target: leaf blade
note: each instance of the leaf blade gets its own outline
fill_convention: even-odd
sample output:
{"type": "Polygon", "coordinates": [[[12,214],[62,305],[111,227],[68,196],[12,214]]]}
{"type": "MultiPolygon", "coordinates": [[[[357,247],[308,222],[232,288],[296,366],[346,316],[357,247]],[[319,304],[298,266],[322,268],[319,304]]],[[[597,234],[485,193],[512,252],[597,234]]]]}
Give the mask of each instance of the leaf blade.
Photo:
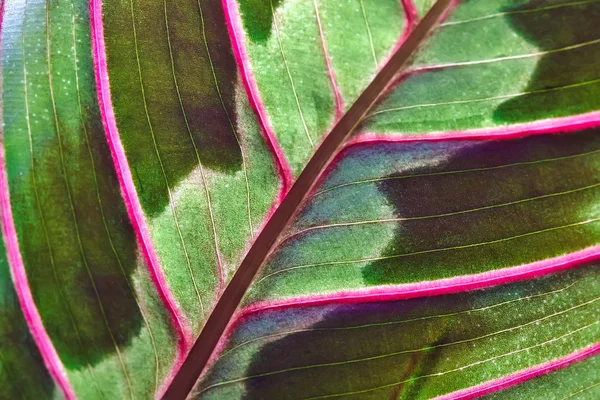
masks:
{"type": "Polygon", "coordinates": [[[400,386],[406,398],[429,398],[451,393],[479,382],[505,376],[508,371],[518,371],[524,363],[505,360],[512,357],[531,358],[531,367],[537,369],[544,361],[566,356],[594,344],[597,333],[592,332],[581,342],[574,339],[579,332],[597,325],[592,311],[585,317],[562,318],[565,313],[593,306],[594,295],[586,289],[578,294],[569,291],[584,281],[597,288],[594,263],[589,266],[529,281],[524,281],[482,290],[435,297],[424,297],[400,302],[311,305],[291,305],[247,315],[231,333],[225,352],[205,378],[199,392],[199,398],[210,398],[242,392],[249,398],[289,398],[332,397],[354,394],[367,397],[371,392],[375,398],[390,395],[400,386]],[[548,327],[549,331],[541,335],[538,324],[548,327]],[[570,350],[564,347],[563,335],[569,339],[570,350]],[[592,296],[580,303],[584,292],[592,296]],[[564,308],[559,298],[570,304],[564,308]],[[412,359],[416,353],[420,359],[412,359]],[[555,317],[560,323],[552,322],[555,317]]]}
{"type": "Polygon", "coordinates": [[[356,127],[362,118],[379,96],[381,92],[439,20],[451,2],[439,1],[380,72],[367,89],[327,136],[298,178],[283,201],[275,211],[253,244],[216,306],[194,346],[190,352],[180,371],[171,384],[165,396],[172,398],[183,398],[192,389],[194,382],[200,374],[218,343],[221,335],[225,330],[251,282],[282,230],[297,211],[305,196],[315,184],[322,170],[335,153],[343,141],[356,127]]]}
{"type": "MultiPolygon", "coordinates": [[[[597,124],[597,112],[593,102],[587,102],[586,96],[579,102],[577,99],[573,100],[573,104],[571,108],[565,107],[563,111],[559,108],[556,109],[556,115],[552,114],[550,118],[544,119],[537,114],[533,114],[532,119],[522,123],[518,121],[508,124],[485,125],[478,120],[478,110],[470,110],[466,108],[466,115],[473,119],[458,120],[455,129],[452,123],[453,117],[452,113],[448,112],[442,115],[441,122],[436,119],[437,115],[433,113],[418,115],[420,114],[413,113],[416,117],[414,120],[408,119],[409,123],[413,124],[414,128],[406,128],[407,125],[401,125],[405,120],[398,118],[390,118],[390,124],[389,128],[383,125],[378,126],[368,121],[362,131],[350,143],[350,147],[370,144],[375,145],[382,142],[413,142],[417,143],[420,139],[425,147],[431,138],[434,142],[438,142],[438,138],[441,145],[451,143],[456,139],[456,143],[465,142],[469,137],[480,143],[494,144],[495,140],[502,139],[516,140],[520,138],[526,138],[538,133],[542,134],[547,139],[551,137],[550,133],[554,133],[573,132],[572,136],[562,135],[565,141],[576,141],[586,134],[578,131],[586,130],[591,133],[597,124]],[[426,129],[418,125],[418,123],[431,123],[436,129],[426,129]],[[580,106],[587,107],[584,113],[574,112],[570,109],[580,106]],[[407,140],[401,136],[413,135],[414,139],[407,140]],[[392,126],[391,123],[397,124],[392,126]]],[[[371,292],[357,288],[362,288],[363,283],[360,282],[360,276],[355,283],[354,290],[349,290],[343,285],[334,288],[327,286],[335,285],[335,280],[344,281],[347,277],[344,275],[352,275],[352,271],[346,274],[339,271],[329,271],[318,273],[317,271],[313,276],[314,280],[310,280],[306,277],[311,273],[305,273],[303,277],[301,272],[295,273],[301,267],[310,266],[311,262],[303,263],[303,258],[307,258],[308,247],[299,245],[295,251],[290,251],[287,259],[295,261],[291,264],[299,268],[292,268],[288,269],[282,268],[280,273],[275,267],[269,272],[269,263],[284,265],[286,261],[278,260],[271,260],[277,258],[276,254],[267,262],[266,266],[260,273],[254,285],[259,285],[263,282],[260,281],[261,277],[270,277],[277,273],[282,278],[277,282],[273,282],[271,287],[262,291],[251,289],[248,295],[244,300],[245,308],[239,309],[231,325],[234,326],[241,320],[254,317],[258,319],[266,313],[273,312],[287,307],[302,306],[326,307],[332,304],[359,301],[376,301],[378,295],[382,294],[376,288],[371,292]],[[268,290],[272,290],[271,294],[268,290]],[[281,293],[281,297],[277,296],[281,293]]],[[[386,202],[375,201],[376,205],[368,204],[366,199],[373,200],[373,193],[366,193],[342,196],[338,194],[337,200],[341,200],[342,204],[337,204],[333,207],[333,201],[329,206],[320,204],[312,210],[313,224],[308,217],[306,221],[302,221],[303,216],[299,217],[296,222],[298,226],[290,230],[285,237],[293,237],[294,234],[299,233],[299,236],[307,236],[312,234],[320,229],[327,228],[344,228],[350,226],[356,227],[358,225],[376,222],[383,223],[397,223],[404,220],[403,216],[393,215],[382,218],[379,214],[375,217],[370,216],[369,213],[385,212],[386,202]],[[361,222],[357,222],[356,219],[348,218],[343,218],[345,212],[350,213],[354,212],[355,216],[364,217],[365,215],[372,218],[364,218],[361,222]],[[335,214],[336,206],[343,211],[341,221],[333,220],[328,220],[335,214]],[[321,218],[320,224],[328,225],[324,227],[319,227],[319,218],[321,218]]],[[[337,255],[341,254],[345,255],[360,252],[365,243],[369,243],[366,248],[376,253],[381,250],[381,246],[376,243],[378,238],[382,237],[387,238],[386,234],[379,232],[364,232],[353,237],[350,234],[345,237],[332,235],[328,238],[321,238],[321,242],[322,246],[320,251],[316,251],[312,254],[317,261],[313,261],[316,267],[320,263],[329,264],[328,257],[332,256],[332,249],[327,247],[329,243],[337,247],[337,255]],[[322,262],[324,258],[326,262],[322,262]]],[[[433,97],[440,93],[440,88],[444,94],[444,85],[440,86],[437,80],[437,88],[431,83],[435,80],[431,76],[439,69],[435,65],[431,70],[431,74],[425,77],[425,73],[430,73],[430,68],[425,64],[423,76],[422,80],[416,83],[411,86],[405,85],[405,81],[412,79],[413,72],[409,72],[400,78],[398,87],[392,89],[387,101],[395,96],[394,101],[402,100],[408,96],[409,101],[411,100],[410,95],[410,91],[420,87],[421,92],[433,97]]],[[[560,257],[547,260],[547,264],[542,263],[544,267],[553,266],[545,272],[547,273],[553,271],[553,268],[559,265],[565,265],[564,261],[573,255],[575,261],[568,267],[579,267],[581,262],[588,260],[594,260],[597,256],[597,240],[593,238],[593,233],[589,232],[582,235],[582,237],[586,237],[589,241],[580,248],[585,250],[571,249],[575,253],[570,253],[571,250],[559,251],[561,254],[567,253],[564,259],[560,257]],[[585,257],[579,258],[583,254],[588,254],[590,258],[585,257]]],[[[524,59],[547,56],[549,54],[559,54],[567,52],[571,50],[576,50],[580,47],[592,46],[596,43],[592,40],[582,45],[576,43],[572,44],[566,43],[563,50],[559,47],[556,52],[553,48],[528,55],[523,55],[495,56],[501,61],[520,61],[524,59]]],[[[409,201],[405,205],[408,211],[412,207],[418,209],[424,204],[419,204],[419,202],[427,204],[430,200],[425,192],[421,192],[421,196],[408,196],[416,201],[409,201]]],[[[444,190],[441,187],[438,191],[434,191],[433,198],[452,207],[456,202],[456,198],[449,199],[440,191],[444,190]]],[[[436,54],[427,45],[417,57],[414,62],[415,67],[418,71],[420,60],[426,59],[432,56],[428,53],[436,54]]],[[[444,282],[439,280],[440,286],[432,285],[433,289],[429,287],[430,280],[425,282],[422,288],[426,289],[422,294],[440,294],[439,288],[444,286],[444,282]]],[[[477,89],[477,82],[467,75],[465,75],[459,85],[459,89],[463,87],[477,89]],[[468,82],[470,78],[473,82],[468,82]]],[[[473,40],[475,36],[467,34],[463,37],[467,40],[457,40],[449,48],[459,48],[470,49],[465,44],[469,40],[473,40]]],[[[382,290],[385,300],[393,299],[394,289],[400,289],[395,286],[390,286],[389,292],[385,289],[387,284],[391,282],[377,282],[382,285],[382,290]]],[[[493,280],[493,284],[502,284],[502,277],[512,276],[512,268],[508,268],[498,272],[497,280],[493,280]]],[[[455,67],[460,68],[472,65],[468,62],[450,60],[446,62],[446,67],[450,67],[454,68],[455,64],[460,63],[455,67]]],[[[358,162],[351,168],[347,168],[350,174],[357,171],[359,174],[365,170],[364,165],[358,162]]],[[[478,281],[476,277],[477,284],[470,286],[467,283],[461,290],[471,290],[478,287],[486,278],[484,273],[478,281]]],[[[208,375],[215,372],[212,366],[205,372],[206,374],[200,382],[201,386],[205,384],[208,375]]],[[[503,35],[497,35],[500,37],[494,37],[494,30],[490,30],[490,32],[486,32],[492,41],[502,40],[503,35]]],[[[278,362],[274,357],[267,357],[261,361],[266,365],[278,362]]],[[[475,66],[492,64],[494,63],[483,59],[472,64],[475,66]]],[[[463,7],[458,7],[456,15],[461,15],[462,11],[469,10],[470,2],[463,7]]],[[[491,9],[505,3],[500,2],[498,3],[488,3],[484,4],[483,8],[490,6],[491,9]]],[[[589,221],[585,216],[582,220],[574,223],[579,224],[579,222],[583,224],[593,223],[593,216],[589,221]]],[[[449,232],[447,225],[443,227],[438,227],[438,231],[442,234],[449,232]]],[[[494,45],[487,48],[480,48],[477,50],[489,50],[493,52],[499,50],[494,45]]],[[[363,157],[356,157],[357,160],[360,159],[368,165],[368,161],[370,157],[363,154],[363,157]]],[[[429,159],[423,156],[422,161],[437,162],[436,158],[429,155],[429,159]]],[[[219,345],[219,355],[223,346],[228,346],[228,343],[224,338],[219,345]]],[[[279,349],[281,357],[288,352],[286,345],[279,349]]],[[[326,196],[328,189],[317,189],[317,193],[326,196]]],[[[470,53],[457,51],[458,52],[447,52],[451,56],[455,53],[459,56],[470,53]]],[[[552,194],[548,193],[549,197],[542,194],[541,200],[553,197],[559,192],[552,194]]],[[[501,76],[500,74],[492,75],[495,79],[490,79],[490,82],[496,82],[501,76]]],[[[411,189],[409,186],[397,191],[405,195],[407,190],[411,189]]],[[[444,36],[438,31],[431,42],[435,43],[436,39],[440,41],[437,35],[444,36]]],[[[416,235],[415,242],[424,240],[425,236],[416,235]]],[[[558,208],[568,213],[570,208],[565,205],[558,208]]],[[[461,25],[457,23],[455,25],[451,16],[447,26],[461,25]]],[[[447,78],[447,82],[452,83],[457,82],[456,78],[447,78]]],[[[515,187],[527,188],[527,184],[515,184],[515,187]]],[[[409,221],[413,217],[419,218],[424,215],[429,218],[426,214],[420,216],[416,215],[407,217],[409,221]]],[[[389,271],[380,275],[389,279],[390,275],[389,271]]],[[[549,7],[549,10],[560,9],[561,5],[549,7]]],[[[593,178],[598,175],[594,172],[590,172],[588,177],[593,178]]],[[[213,362],[218,363],[220,359],[216,354],[213,359],[213,362]]],[[[374,181],[379,178],[365,177],[365,181],[373,180],[374,181]]],[[[347,381],[348,374],[345,379],[340,375],[339,382],[347,381]]],[[[297,393],[302,393],[308,389],[303,388],[295,391],[297,393]]],[[[452,214],[457,211],[445,211],[440,214],[452,214]]],[[[401,164],[395,167],[400,170],[407,166],[401,164]]],[[[531,201],[526,199],[516,200],[520,205],[523,200],[526,202],[531,201]]],[[[319,240],[314,239],[315,247],[318,248],[319,240]]],[[[530,253],[530,248],[523,249],[523,253],[530,253]]],[[[499,239],[502,241],[512,239],[509,235],[508,237],[499,239]]],[[[452,39],[445,38],[446,44],[451,43],[452,39]]],[[[472,283],[468,281],[473,276],[465,277],[465,282],[472,283]]],[[[518,14],[533,14],[533,12],[526,11],[518,14]]],[[[264,383],[269,382],[268,376],[264,376],[264,383]]],[[[551,232],[561,228],[558,226],[554,228],[550,228],[551,232]]],[[[405,292],[401,291],[402,295],[396,294],[399,297],[406,296],[405,292]]],[[[407,112],[412,112],[412,107],[406,107],[407,112]]],[[[407,272],[398,268],[398,274],[407,272]]],[[[372,373],[370,377],[375,380],[378,378],[372,373]]],[[[562,182],[568,182],[571,177],[562,180],[562,182]]],[[[525,264],[525,271],[529,268],[530,264],[525,264]]],[[[364,261],[379,261],[375,259],[368,259],[364,261]]],[[[460,229],[460,224],[456,224],[455,228],[460,229]]],[[[392,167],[390,172],[398,172],[392,167]]],[[[484,209],[488,209],[489,205],[483,205],[484,209]]],[[[485,187],[481,185],[480,189],[485,191],[485,187]]],[[[490,19],[479,16],[478,19],[490,19]]],[[[521,262],[516,262],[512,265],[519,265],[521,262]]],[[[322,354],[327,354],[327,350],[323,350],[322,354]]],[[[477,5],[474,5],[472,10],[477,9],[477,5]]],[[[466,246],[470,246],[478,243],[471,243],[466,246]]],[[[351,279],[347,279],[346,282],[348,285],[351,279]]],[[[480,206],[473,209],[479,211],[480,206]]],[[[525,276],[522,278],[531,278],[532,276],[525,276]]],[[[594,5],[587,5],[593,9],[594,5]]],[[[435,188],[435,184],[428,185],[435,188]]],[[[445,46],[438,45],[439,49],[445,46]]],[[[339,186],[344,186],[344,183],[340,183],[339,186]]],[[[329,173],[335,168],[331,167],[329,173]]],[[[537,179],[533,178],[532,184],[537,179]]],[[[407,239],[412,236],[407,234],[407,239]]],[[[269,322],[264,323],[269,327],[269,322]]],[[[466,11],[463,16],[469,14],[466,11]]],[[[339,156],[341,160],[345,156],[339,156]]],[[[304,381],[301,377],[299,382],[304,381]]],[[[557,12],[555,11],[548,11],[551,13],[557,12]]],[[[397,158],[400,158],[400,151],[397,158]]],[[[501,202],[495,205],[504,204],[501,202]]],[[[479,258],[485,261],[484,257],[479,258]]],[[[537,265],[535,262],[530,265],[537,265]]],[[[413,75],[418,76],[418,72],[413,75]]],[[[439,154],[444,154],[440,150],[439,154]]],[[[497,207],[492,204],[492,208],[497,207]]],[[[421,289],[418,285],[416,289],[421,289]]],[[[336,346],[331,346],[332,350],[336,346]]],[[[433,218],[437,217],[434,213],[433,218]]],[[[585,18],[580,16],[579,19],[585,18]]],[[[575,77],[577,80],[580,76],[575,77]]],[[[529,71],[533,71],[530,67],[529,71]]],[[[433,154],[437,153],[433,150],[433,154]]],[[[339,174],[343,176],[343,172],[339,174]]],[[[326,177],[323,181],[327,181],[326,177]]],[[[458,187],[462,187],[459,183],[458,187]]],[[[310,208],[310,204],[306,208],[310,208]]],[[[528,232],[525,236],[529,236],[528,232]]],[[[400,305],[405,303],[398,303],[400,305]]],[[[492,241],[498,240],[497,238],[492,241]]]]}
{"type": "Polygon", "coordinates": [[[55,3],[39,1],[26,4],[7,3],[7,18],[13,29],[3,26],[3,146],[7,149],[6,168],[15,228],[34,304],[75,392],[99,397],[110,396],[122,397],[153,396],[173,359],[174,348],[168,323],[143,264],[138,261],[135,238],[128,222],[102,129],[94,90],[87,2],[55,3]],[[131,379],[134,367],[151,373],[142,379],[131,379]]]}
{"type": "Polygon", "coordinates": [[[268,213],[279,188],[278,178],[268,150],[244,99],[241,95],[225,26],[223,11],[218,3],[210,4],[189,1],[176,5],[165,2],[142,8],[137,4],[108,4],[105,8],[104,30],[107,38],[108,72],[117,127],[133,179],[150,237],[156,248],[159,262],[183,318],[190,326],[189,342],[200,328],[233,271],[239,258],[268,213]],[[215,129],[228,140],[229,151],[219,162],[218,135],[212,135],[215,129]],[[118,94],[136,92],[136,107],[132,107],[130,98],[118,94]],[[184,53],[190,48],[199,51],[198,56],[188,57],[184,53]],[[150,25],[141,24],[141,20],[152,21],[160,28],[158,32],[150,25]],[[153,79],[157,74],[170,77],[159,82],[153,79]],[[127,62],[133,62],[131,70],[120,68],[127,62]],[[200,125],[203,119],[215,120],[208,125],[200,125]],[[195,196],[198,189],[203,197],[195,196]]]}

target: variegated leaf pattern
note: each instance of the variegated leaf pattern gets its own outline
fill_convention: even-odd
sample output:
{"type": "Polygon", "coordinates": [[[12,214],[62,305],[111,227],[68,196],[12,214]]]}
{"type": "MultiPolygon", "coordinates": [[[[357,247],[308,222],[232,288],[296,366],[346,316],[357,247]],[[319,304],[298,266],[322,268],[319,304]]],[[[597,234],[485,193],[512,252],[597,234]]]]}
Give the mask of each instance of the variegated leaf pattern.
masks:
{"type": "Polygon", "coordinates": [[[336,156],[258,274],[195,390],[197,398],[374,398],[472,398],[496,392],[495,398],[593,398],[600,376],[590,365],[600,346],[594,290],[571,292],[585,274],[597,288],[598,228],[598,98],[594,65],[600,37],[590,18],[600,12],[597,1],[461,1],[451,11],[363,123],[359,131],[336,156]],[[589,358],[581,368],[581,382],[567,372],[589,358]],[[560,293],[575,303],[561,304],[554,295],[560,293]],[[582,315],[569,313],[589,307],[582,315]],[[499,391],[529,381],[505,392],[499,391]]]}
{"type": "MultiPolygon", "coordinates": [[[[58,0],[4,0],[1,4],[2,153],[0,191],[3,240],[0,253],[0,396],[4,398],[160,398],[178,373],[185,358],[241,262],[317,148],[435,3],[431,0],[58,0]]],[[[195,388],[193,398],[319,398],[595,398],[600,387],[596,353],[600,350],[598,252],[600,152],[597,60],[600,36],[595,26],[600,4],[593,0],[454,0],[449,10],[320,177],[251,284],[195,388]]]]}

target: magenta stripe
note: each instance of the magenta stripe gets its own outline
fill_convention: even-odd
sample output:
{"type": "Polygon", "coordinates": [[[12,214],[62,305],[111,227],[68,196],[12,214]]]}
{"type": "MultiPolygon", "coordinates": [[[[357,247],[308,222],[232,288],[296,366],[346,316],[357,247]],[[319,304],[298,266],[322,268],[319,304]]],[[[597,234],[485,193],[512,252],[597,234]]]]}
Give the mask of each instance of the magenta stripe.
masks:
{"type": "Polygon", "coordinates": [[[281,202],[287,193],[293,182],[293,175],[282,150],[277,140],[273,130],[269,123],[267,112],[260,98],[258,87],[251,71],[250,61],[244,45],[244,33],[240,18],[238,7],[234,0],[222,0],[222,3],[228,29],[235,57],[249,101],[257,117],[268,144],[276,160],[278,172],[282,181],[282,185],[277,203],[281,202]]]}
{"type": "Polygon", "coordinates": [[[600,244],[579,251],[527,264],[474,274],[442,279],[397,285],[386,285],[373,288],[364,288],[338,291],[330,293],[311,295],[305,295],[287,299],[257,302],[245,308],[241,314],[247,314],[266,309],[320,305],[336,303],[357,303],[401,300],[429,296],[437,296],[481,289],[539,277],[576,267],[588,262],[600,259],[600,244]]]}
{"type": "Polygon", "coordinates": [[[345,152],[352,147],[365,144],[410,142],[425,141],[473,140],[513,140],[539,134],[550,134],[567,133],[600,127],[600,111],[566,117],[542,120],[532,122],[489,128],[485,128],[451,132],[437,132],[421,135],[363,133],[348,141],[344,146],[335,156],[322,175],[312,192],[316,192],[326,179],[327,176],[345,156],[345,152]]]}
{"type": "Polygon", "coordinates": [[[382,286],[375,288],[340,291],[324,294],[300,296],[281,300],[256,302],[237,311],[215,349],[203,373],[202,377],[218,359],[222,353],[229,338],[236,328],[250,315],[260,311],[292,307],[313,306],[336,304],[350,304],[402,300],[423,297],[444,295],[476,290],[540,277],[579,266],[588,262],[600,259],[600,244],[580,251],[524,265],[476,274],[444,279],[407,284],[382,286]]]}
{"type": "Polygon", "coordinates": [[[2,234],[4,239],[11,276],[23,314],[34,341],[41,354],[44,364],[57,385],[62,391],[67,400],[75,400],[77,397],[67,377],[65,369],[59,357],[45,328],[32,296],[19,247],[18,239],[13,219],[7,180],[7,176],[3,145],[0,145],[0,205],[2,224],[2,234]]]}
{"type": "Polygon", "coordinates": [[[478,397],[496,392],[525,382],[531,379],[565,367],[576,362],[581,361],[594,355],[600,353],[600,342],[595,344],[561,358],[557,359],[519,371],[499,379],[487,382],[483,384],[444,395],[434,398],[438,400],[473,399],[478,397]]]}
{"type": "Polygon", "coordinates": [[[346,147],[361,143],[384,142],[402,142],[455,140],[501,140],[516,139],[536,134],[550,134],[565,133],[595,128],[600,126],[600,111],[594,111],[588,113],[565,117],[561,117],[503,126],[484,128],[469,129],[461,131],[439,132],[433,132],[420,135],[408,135],[399,133],[394,136],[391,136],[395,134],[387,134],[365,133],[348,142],[346,147]]]}
{"type": "MultiPolygon", "coordinates": [[[[382,61],[380,65],[382,66],[386,64],[389,60],[399,49],[406,40],[410,34],[418,24],[420,20],[417,9],[413,1],[414,0],[400,0],[401,7],[404,13],[405,27],[401,36],[390,52],[382,61]]],[[[402,73],[399,76],[382,94],[379,98],[385,98],[390,91],[391,91],[401,83],[405,77],[415,72],[415,69],[410,69],[402,73]]],[[[444,13],[437,22],[438,25],[448,18],[454,9],[460,2],[460,0],[453,0],[444,13]]],[[[434,34],[438,27],[430,33],[430,35],[434,34]]]]}
{"type": "MultiPolygon", "coordinates": [[[[396,53],[406,40],[419,21],[419,18],[417,14],[416,8],[412,2],[412,0],[400,0],[400,6],[404,15],[404,29],[398,40],[387,55],[381,60],[377,69],[379,71],[382,67],[388,63],[392,56],[396,53]]],[[[400,81],[400,77],[393,82],[391,86],[394,87],[398,85],[400,81]]],[[[389,90],[385,90],[383,98],[387,94],[389,90]]]]}
{"type": "Polygon", "coordinates": [[[109,146],[111,151],[121,190],[129,217],[132,223],[152,279],[164,305],[167,309],[172,321],[178,337],[179,354],[176,362],[177,366],[181,364],[185,355],[191,344],[191,331],[188,327],[164,276],[156,250],[153,246],[151,238],[137,194],[123,146],[120,140],[111,100],[102,18],[102,0],[90,0],[90,13],[92,33],[92,40],[96,87],[102,120],[109,146]]]}

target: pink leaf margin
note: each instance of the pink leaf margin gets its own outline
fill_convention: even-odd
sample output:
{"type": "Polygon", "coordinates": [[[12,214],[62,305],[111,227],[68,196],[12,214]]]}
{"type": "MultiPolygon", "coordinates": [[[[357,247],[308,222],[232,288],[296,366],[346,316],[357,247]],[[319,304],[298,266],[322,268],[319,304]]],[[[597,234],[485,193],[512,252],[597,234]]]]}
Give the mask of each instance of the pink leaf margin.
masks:
{"type": "Polygon", "coordinates": [[[106,52],[102,19],[102,0],[90,0],[90,19],[92,34],[92,43],[96,88],[102,121],[118,178],[122,194],[129,217],[132,223],[152,280],[170,317],[177,336],[178,352],[171,375],[163,385],[161,389],[161,394],[167,388],[169,383],[179,369],[192,343],[191,329],[187,324],[183,315],[169,287],[160,265],[160,261],[149,232],[133,180],[123,146],[120,139],[111,99],[106,52]]]}

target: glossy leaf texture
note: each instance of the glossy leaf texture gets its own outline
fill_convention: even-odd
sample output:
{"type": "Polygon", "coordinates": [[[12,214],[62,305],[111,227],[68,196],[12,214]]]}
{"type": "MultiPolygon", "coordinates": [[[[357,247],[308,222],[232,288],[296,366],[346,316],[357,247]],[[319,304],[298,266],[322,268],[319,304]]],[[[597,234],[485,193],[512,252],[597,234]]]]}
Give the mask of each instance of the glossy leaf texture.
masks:
{"type": "Polygon", "coordinates": [[[516,399],[532,397],[555,399],[567,398],[588,399],[593,399],[598,397],[600,388],[600,384],[597,379],[597,375],[600,359],[597,355],[571,365],[561,366],[562,368],[506,390],[484,397],[486,399],[516,399]]]}
{"type": "MultiPolygon", "coordinates": [[[[176,312],[185,348],[193,341],[254,237],[289,187],[292,177],[288,163],[302,153],[302,164],[311,155],[311,147],[294,145],[282,152],[276,132],[289,131],[290,137],[297,137],[296,131],[284,127],[272,129],[277,111],[269,115],[270,103],[287,110],[289,101],[279,97],[294,94],[295,104],[313,114],[329,110],[314,128],[314,135],[322,136],[342,111],[324,107],[325,98],[335,98],[338,91],[327,51],[317,3],[261,4],[190,0],[178,2],[91,2],[96,12],[93,17],[95,51],[101,55],[96,66],[104,116],[123,191],[128,199],[131,215],[153,269],[158,270],[161,290],[167,292],[169,307],[176,312]],[[298,93],[293,76],[315,83],[305,94],[298,93]],[[282,73],[290,79],[289,87],[277,80],[282,73]],[[248,36],[239,31],[240,26],[250,26],[248,36]],[[252,64],[252,60],[273,65],[252,64]],[[278,15],[285,9],[290,15],[278,15]]],[[[394,23],[380,26],[376,33],[385,38],[376,53],[383,59],[401,41],[406,21],[402,5],[394,1],[383,7],[367,1],[373,12],[389,14],[394,23]]],[[[378,64],[346,77],[347,84],[355,87],[351,100],[376,72],[378,64]]],[[[330,35],[347,35],[346,24],[329,28],[330,35]]],[[[361,63],[362,55],[346,55],[346,63],[361,63]]],[[[303,121],[304,113],[294,113],[293,121],[303,121]]],[[[369,25],[356,27],[349,25],[362,33],[369,25]]],[[[361,8],[360,21],[364,21],[366,10],[361,8]]],[[[333,7],[334,2],[322,2],[323,7],[333,7]]]]}
{"type": "Polygon", "coordinates": [[[594,67],[600,36],[592,20],[600,11],[598,1],[459,1],[377,105],[348,144],[338,153],[259,272],[195,389],[197,398],[471,398],[496,392],[495,398],[547,398],[556,385],[555,398],[593,398],[600,376],[592,366],[600,345],[600,334],[593,286],[597,288],[599,176],[597,71],[594,67]],[[586,281],[593,285],[578,292],[576,286],[586,281]]]}
{"type": "Polygon", "coordinates": [[[112,2],[96,3],[95,34],[96,52],[106,52],[106,62],[98,64],[104,103],[106,128],[111,136],[113,155],[119,160],[120,178],[139,232],[147,249],[152,266],[162,274],[161,288],[170,293],[172,308],[176,310],[186,346],[193,340],[240,260],[251,239],[259,229],[283,188],[277,172],[277,162],[261,132],[240,83],[220,2],[194,2],[112,2]]]}
{"type": "Polygon", "coordinates": [[[299,304],[283,308],[268,309],[245,317],[231,338],[213,373],[205,378],[206,385],[198,392],[202,398],[314,398],[431,398],[473,386],[579,351],[598,338],[600,327],[598,320],[598,266],[593,264],[586,267],[548,277],[506,285],[480,291],[397,301],[308,306],[299,304]]]}

